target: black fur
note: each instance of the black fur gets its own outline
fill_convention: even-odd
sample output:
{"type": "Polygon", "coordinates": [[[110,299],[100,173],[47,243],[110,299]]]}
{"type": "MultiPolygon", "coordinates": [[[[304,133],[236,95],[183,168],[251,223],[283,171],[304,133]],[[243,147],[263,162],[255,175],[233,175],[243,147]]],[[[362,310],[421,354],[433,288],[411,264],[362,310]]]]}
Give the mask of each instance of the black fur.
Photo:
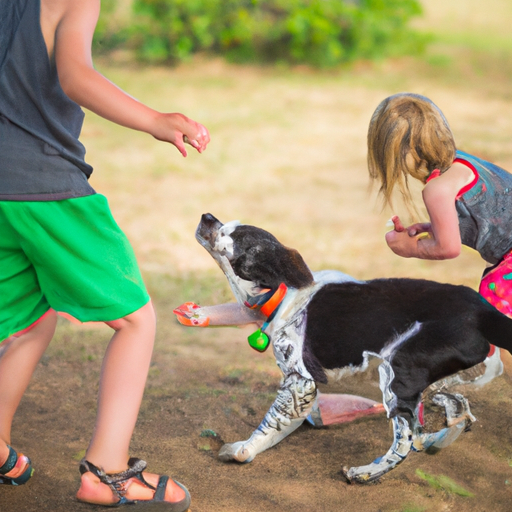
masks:
{"type": "Polygon", "coordinates": [[[378,279],[361,283],[343,283],[326,285],[315,294],[308,306],[304,358],[305,365],[319,383],[327,381],[323,368],[332,369],[361,365],[363,361],[363,351],[380,352],[386,345],[413,327],[417,321],[421,324],[419,331],[399,346],[392,358],[391,365],[396,375],[391,386],[399,401],[399,410],[412,412],[422,392],[432,383],[447,376],[475,365],[484,360],[489,351],[489,343],[512,350],[512,321],[500,313],[473,290],[467,287],[413,279],[378,279]]]}
{"type": "MultiPolygon", "coordinates": [[[[377,279],[363,282],[347,282],[327,284],[317,290],[307,306],[305,336],[302,356],[306,367],[317,383],[327,383],[325,371],[360,366],[364,363],[364,352],[380,353],[388,345],[407,333],[406,339],[393,348],[390,362],[395,375],[391,387],[397,398],[397,409],[391,412],[392,416],[400,412],[413,413],[423,391],[431,384],[443,378],[476,365],[484,360],[492,344],[512,352],[512,320],[499,312],[471,288],[417,279],[377,279]]],[[[313,284],[313,275],[298,252],[283,245],[270,233],[254,226],[238,225],[230,235],[233,241],[233,255],[229,261],[236,275],[262,288],[276,289],[280,283],[299,289],[313,284]]],[[[210,214],[204,214],[196,233],[206,239],[223,224],[210,214]]]]}
{"type": "MultiPolygon", "coordinates": [[[[398,398],[397,410],[391,413],[405,412],[412,414],[423,391],[432,383],[482,362],[490,350],[490,343],[512,352],[512,320],[501,314],[475,291],[467,287],[413,279],[377,279],[364,282],[351,282],[327,284],[315,293],[308,306],[303,358],[306,367],[317,382],[327,383],[325,369],[336,369],[362,365],[365,351],[380,353],[383,348],[419,323],[422,327],[394,351],[391,364],[395,375],[391,388],[398,398]]],[[[275,289],[282,282],[293,289],[308,286],[314,281],[311,272],[298,252],[284,246],[271,234],[254,226],[240,225],[230,234],[234,242],[234,255],[231,264],[236,274],[261,286],[275,289]]]]}
{"type": "Polygon", "coordinates": [[[313,276],[301,256],[296,250],[285,247],[272,235],[266,231],[252,226],[243,225],[237,227],[231,235],[234,242],[234,255],[230,262],[235,274],[244,279],[258,283],[260,287],[265,288],[277,289],[280,283],[285,283],[288,287],[301,288],[313,283],[313,276]]]}

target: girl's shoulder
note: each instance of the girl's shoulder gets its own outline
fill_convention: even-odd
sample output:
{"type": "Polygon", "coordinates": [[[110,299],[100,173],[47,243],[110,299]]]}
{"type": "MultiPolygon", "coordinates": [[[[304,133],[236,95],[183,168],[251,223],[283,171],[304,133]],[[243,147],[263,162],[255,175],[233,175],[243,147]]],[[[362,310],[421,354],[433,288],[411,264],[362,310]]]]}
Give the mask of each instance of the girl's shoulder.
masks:
{"type": "Polygon", "coordinates": [[[423,195],[435,196],[439,194],[446,195],[452,195],[456,199],[475,184],[478,179],[478,174],[474,166],[469,165],[459,160],[455,160],[451,167],[442,173],[438,170],[433,171],[427,180],[424,190],[423,195]]]}

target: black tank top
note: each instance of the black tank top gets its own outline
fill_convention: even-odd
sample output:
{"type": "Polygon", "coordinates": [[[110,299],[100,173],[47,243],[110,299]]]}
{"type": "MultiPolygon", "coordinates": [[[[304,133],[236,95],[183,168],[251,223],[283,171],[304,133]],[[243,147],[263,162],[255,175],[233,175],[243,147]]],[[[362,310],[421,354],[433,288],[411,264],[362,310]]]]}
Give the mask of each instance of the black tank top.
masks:
{"type": "Polygon", "coordinates": [[[85,162],[85,148],[78,140],[82,126],[84,115],[79,105],[66,96],[59,83],[56,67],[50,63],[40,24],[40,0],[0,0],[0,200],[28,201],[40,201],[57,200],[90,195],[96,193],[87,181],[93,168],[85,162]]]}

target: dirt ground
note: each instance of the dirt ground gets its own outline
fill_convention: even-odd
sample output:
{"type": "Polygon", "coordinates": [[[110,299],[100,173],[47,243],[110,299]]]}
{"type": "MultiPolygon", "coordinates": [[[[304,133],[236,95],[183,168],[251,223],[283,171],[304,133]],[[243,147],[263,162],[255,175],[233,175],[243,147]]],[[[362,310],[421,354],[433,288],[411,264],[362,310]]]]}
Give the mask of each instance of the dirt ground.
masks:
{"type": "MultiPolygon", "coordinates": [[[[512,171],[512,76],[509,24],[512,8],[507,0],[428,0],[424,25],[443,35],[422,60],[400,59],[372,65],[363,62],[347,70],[317,73],[306,69],[265,69],[232,67],[217,61],[199,61],[174,69],[136,67],[120,53],[114,61],[96,61],[100,69],[123,88],[158,109],[177,109],[208,126],[213,140],[206,153],[182,159],[175,150],[138,133],[132,133],[87,114],[83,137],[93,167],[92,186],[108,196],[114,215],[133,244],[158,313],[158,335],[146,393],[132,445],[132,454],[148,461],[150,471],[167,473],[185,484],[192,494],[191,512],[283,512],[292,510],[366,512],[509,512],[512,495],[512,396],[510,383],[503,375],[481,390],[465,389],[477,422],[452,445],[434,455],[413,454],[399,467],[371,486],[347,485],[340,474],[341,465],[364,465],[388,450],[393,436],[383,415],[322,429],[305,426],[247,465],[225,464],[215,458],[221,443],[246,439],[260,422],[274,398],[281,376],[270,351],[259,355],[247,346],[245,329],[186,329],[176,323],[171,309],[190,299],[206,305],[233,300],[221,272],[193,237],[201,214],[209,211],[224,221],[238,219],[270,230],[285,244],[298,249],[312,269],[335,268],[360,278],[408,276],[476,286],[484,263],[469,249],[454,261],[432,262],[405,260],[394,256],[382,243],[389,211],[380,212],[368,190],[365,156],[367,123],[375,107],[386,95],[405,90],[429,95],[445,112],[460,148],[488,158],[512,171]]],[[[78,465],[93,429],[100,362],[111,333],[101,326],[74,326],[62,320],[55,338],[39,366],[15,419],[12,444],[32,458],[36,472],[30,482],[21,488],[0,487],[0,512],[79,512],[100,509],[77,502],[74,497],[79,484],[78,465]]],[[[380,395],[374,371],[327,390],[359,394],[378,400],[380,395]]]]}
{"type": "MultiPolygon", "coordinates": [[[[170,325],[159,337],[146,395],[131,452],[149,461],[151,470],[170,474],[187,485],[193,496],[191,512],[274,512],[291,510],[384,512],[455,511],[509,511],[512,495],[511,438],[512,410],[510,383],[500,376],[482,390],[465,391],[478,421],[452,445],[434,455],[412,454],[403,464],[376,483],[368,486],[346,485],[340,473],[341,466],[368,463],[389,448],[392,438],[386,417],[379,416],[321,429],[304,425],[277,446],[259,455],[252,463],[244,465],[222,463],[215,457],[222,442],[246,439],[262,418],[273,399],[279,380],[279,373],[270,354],[255,354],[246,346],[244,330],[203,331],[200,335],[179,332],[182,328],[170,325]],[[171,348],[164,340],[170,336],[177,341],[171,348]],[[431,475],[438,483],[430,483],[420,475],[431,475]]],[[[1,511],[47,512],[92,511],[98,508],[76,502],[73,498],[79,484],[77,464],[88,441],[94,418],[94,398],[101,352],[109,333],[103,330],[85,331],[62,325],[61,332],[67,346],[52,350],[44,359],[24,400],[16,420],[16,444],[33,457],[36,472],[30,483],[21,488],[1,488],[1,511]]],[[[361,394],[378,400],[379,395],[374,372],[368,372],[333,390],[361,394]]],[[[162,316],[168,309],[163,305],[159,310],[162,316]]]]}

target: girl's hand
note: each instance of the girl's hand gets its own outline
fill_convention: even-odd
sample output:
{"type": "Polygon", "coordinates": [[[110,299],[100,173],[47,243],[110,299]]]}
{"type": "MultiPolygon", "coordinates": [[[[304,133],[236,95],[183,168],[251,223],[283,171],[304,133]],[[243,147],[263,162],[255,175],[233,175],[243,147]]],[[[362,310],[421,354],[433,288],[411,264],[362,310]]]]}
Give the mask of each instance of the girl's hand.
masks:
{"type": "MultiPolygon", "coordinates": [[[[405,230],[405,229],[401,221],[397,215],[395,215],[390,219],[393,225],[394,229],[394,231],[399,232],[401,232],[405,230]]],[[[389,227],[390,227],[389,222],[388,220],[388,223],[385,225],[389,227]]]]}
{"type": "Polygon", "coordinates": [[[432,228],[431,223],[418,223],[408,226],[407,231],[410,237],[425,233],[431,234],[432,232],[432,228]]]}
{"type": "Polygon", "coordinates": [[[404,257],[418,257],[418,238],[425,233],[431,234],[432,230],[430,223],[417,223],[405,228],[398,216],[393,216],[391,220],[394,226],[394,230],[386,233],[385,238],[388,245],[395,254],[404,257]]]}
{"type": "Polygon", "coordinates": [[[401,223],[396,216],[396,223],[394,219],[395,229],[386,233],[385,238],[387,244],[394,253],[400,256],[408,258],[417,256],[417,236],[411,236],[407,230],[401,223]]]}

